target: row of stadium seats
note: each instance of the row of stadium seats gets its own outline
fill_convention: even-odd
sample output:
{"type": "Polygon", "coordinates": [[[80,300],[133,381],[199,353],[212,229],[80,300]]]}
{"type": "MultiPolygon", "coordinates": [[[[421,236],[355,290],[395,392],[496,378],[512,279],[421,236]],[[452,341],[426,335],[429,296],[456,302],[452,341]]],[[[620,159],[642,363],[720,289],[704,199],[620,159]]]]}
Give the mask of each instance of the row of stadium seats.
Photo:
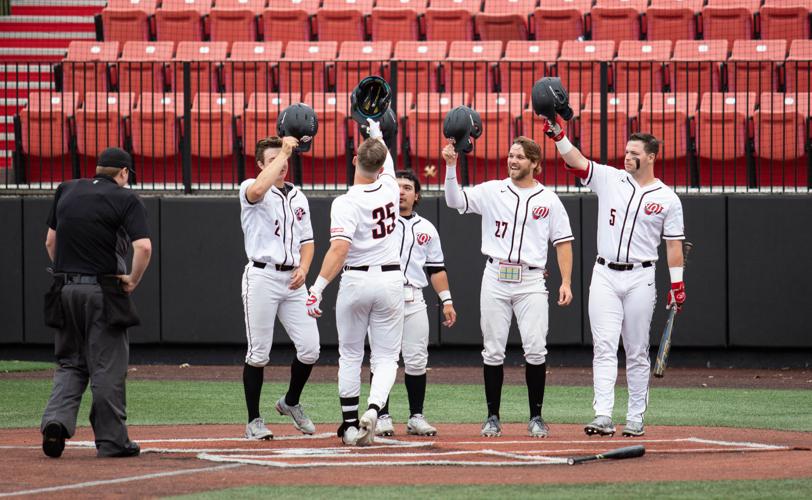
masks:
{"type": "Polygon", "coordinates": [[[270,40],[286,42],[296,40],[348,41],[457,40],[555,40],[561,41],[588,38],[595,40],[633,40],[726,39],[731,43],[738,39],[802,39],[810,37],[811,0],[764,0],[734,0],[700,0],[650,0],[611,0],[579,0],[430,0],[336,0],[161,0],[160,9],[155,0],[111,0],[102,12],[104,39],[109,41],[154,40],[178,42],[212,40],[224,42],[270,40]]]}
{"type": "Polygon", "coordinates": [[[510,41],[503,55],[501,42],[416,42],[400,42],[393,47],[390,42],[345,42],[339,51],[336,42],[291,42],[283,54],[280,42],[236,42],[229,59],[225,42],[181,42],[173,54],[172,42],[126,42],[119,57],[118,42],[72,42],[62,65],[63,90],[80,92],[116,90],[137,93],[144,92],[183,91],[183,61],[190,62],[190,92],[280,92],[349,91],[364,75],[379,74],[391,79],[391,60],[400,60],[397,72],[398,90],[406,92],[463,91],[475,92],[506,91],[529,92],[535,80],[546,75],[558,75],[570,91],[588,93],[600,90],[600,61],[612,61],[608,75],[609,89],[619,92],[682,91],[776,91],[801,92],[809,90],[812,79],[812,40],[795,40],[788,48],[784,40],[739,40],[734,43],[729,58],[727,40],[707,41],[677,41],[672,52],[671,41],[625,41],[620,43],[616,55],[614,41],[564,42],[559,49],[558,42],[510,41]]]}
{"type": "MultiPolygon", "coordinates": [[[[609,94],[607,119],[608,155],[610,162],[623,157],[627,135],[637,130],[650,131],[663,141],[660,159],[673,170],[691,154],[706,160],[735,163],[749,155],[781,164],[798,161],[805,156],[808,142],[807,124],[812,116],[812,95],[773,93],[715,93],[695,94],[648,93],[642,99],[636,94],[609,94]]],[[[94,156],[113,143],[129,148],[137,155],[154,159],[179,155],[185,102],[180,94],[87,93],[81,100],[77,93],[39,93],[31,93],[27,107],[19,114],[23,153],[39,157],[58,157],[68,153],[73,139],[80,155],[94,156]]],[[[191,155],[202,158],[226,158],[238,153],[250,157],[257,139],[275,133],[277,115],[290,103],[301,101],[311,104],[319,115],[320,128],[311,152],[305,155],[316,160],[335,160],[345,156],[361,138],[349,116],[349,94],[312,93],[307,95],[255,93],[251,95],[199,93],[193,99],[191,109],[191,155]]],[[[445,142],[441,132],[444,114],[456,105],[472,105],[481,114],[485,133],[476,142],[472,157],[484,161],[502,161],[513,137],[522,133],[538,141],[548,162],[556,157],[555,147],[543,136],[543,122],[534,114],[523,94],[476,94],[472,99],[469,93],[398,95],[401,120],[399,151],[413,157],[435,159],[445,142]]],[[[600,156],[600,94],[572,94],[571,101],[576,118],[568,124],[570,137],[579,141],[584,154],[594,158],[600,156]]]]}

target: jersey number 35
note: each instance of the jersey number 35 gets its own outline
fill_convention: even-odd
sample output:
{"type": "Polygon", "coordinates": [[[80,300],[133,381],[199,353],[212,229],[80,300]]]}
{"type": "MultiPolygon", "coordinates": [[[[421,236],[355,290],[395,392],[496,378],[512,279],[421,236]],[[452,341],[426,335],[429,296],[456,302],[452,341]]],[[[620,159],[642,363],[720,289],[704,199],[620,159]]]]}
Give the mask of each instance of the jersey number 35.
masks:
{"type": "Polygon", "coordinates": [[[396,223],[396,215],[394,209],[394,203],[389,202],[386,206],[377,208],[372,211],[372,216],[377,226],[373,228],[372,235],[373,239],[379,239],[383,238],[394,231],[396,223]],[[390,221],[389,225],[386,221],[390,221]]]}

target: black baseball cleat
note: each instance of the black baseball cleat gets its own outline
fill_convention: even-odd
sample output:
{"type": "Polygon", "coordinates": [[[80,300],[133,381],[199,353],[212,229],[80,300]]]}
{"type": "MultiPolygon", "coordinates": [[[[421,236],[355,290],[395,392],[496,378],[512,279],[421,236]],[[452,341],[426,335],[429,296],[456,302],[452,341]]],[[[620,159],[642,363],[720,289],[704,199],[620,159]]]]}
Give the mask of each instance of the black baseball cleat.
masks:
{"type": "Polygon", "coordinates": [[[118,451],[110,454],[98,454],[97,456],[100,458],[121,458],[136,457],[140,455],[140,447],[137,443],[130,441],[125,447],[118,451]]]}
{"type": "Polygon", "coordinates": [[[67,432],[61,423],[54,421],[52,421],[47,423],[43,431],[43,440],[42,447],[43,451],[48,457],[55,458],[61,457],[65,447],[65,440],[67,432]]]}

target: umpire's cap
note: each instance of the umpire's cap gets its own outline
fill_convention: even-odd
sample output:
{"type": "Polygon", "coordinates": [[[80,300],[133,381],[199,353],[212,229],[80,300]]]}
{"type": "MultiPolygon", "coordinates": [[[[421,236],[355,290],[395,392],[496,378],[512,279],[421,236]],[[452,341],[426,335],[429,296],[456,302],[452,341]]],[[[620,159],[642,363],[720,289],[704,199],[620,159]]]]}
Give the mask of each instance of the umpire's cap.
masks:
{"type": "Polygon", "coordinates": [[[289,106],[277,117],[277,133],[280,137],[291,136],[299,140],[299,144],[295,150],[297,152],[306,152],[310,150],[313,140],[318,130],[318,120],[315,111],[309,106],[303,103],[297,103],[289,106]]]}
{"type": "Polygon", "coordinates": [[[351,94],[351,114],[353,119],[362,125],[366,125],[366,119],[370,118],[374,120],[379,120],[389,108],[392,96],[392,92],[390,86],[382,77],[376,76],[370,76],[361,80],[351,94]]]}
{"type": "Polygon", "coordinates": [[[458,106],[449,111],[445,118],[443,125],[443,133],[446,138],[454,140],[455,152],[469,153],[474,149],[470,137],[478,138],[482,132],[482,122],[479,113],[472,109],[466,106],[458,106]]]}
{"type": "Polygon", "coordinates": [[[103,150],[99,156],[97,162],[97,166],[102,167],[121,168],[127,168],[130,172],[135,173],[131,156],[129,153],[122,149],[117,147],[110,147],[103,150]]]}

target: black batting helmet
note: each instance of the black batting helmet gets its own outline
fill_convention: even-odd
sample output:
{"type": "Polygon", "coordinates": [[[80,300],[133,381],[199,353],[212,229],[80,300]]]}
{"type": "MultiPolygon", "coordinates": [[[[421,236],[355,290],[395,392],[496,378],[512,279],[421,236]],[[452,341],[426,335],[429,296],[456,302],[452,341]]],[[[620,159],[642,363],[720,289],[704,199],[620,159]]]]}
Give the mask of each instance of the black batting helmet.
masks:
{"type": "Polygon", "coordinates": [[[443,133],[446,138],[454,140],[455,152],[469,153],[474,149],[470,137],[478,138],[482,132],[482,122],[478,112],[466,106],[457,106],[447,113],[443,125],[443,133]]]}
{"type": "Polygon", "coordinates": [[[369,76],[360,81],[351,94],[351,114],[353,119],[362,125],[366,125],[366,119],[370,118],[374,120],[379,120],[389,108],[392,96],[392,92],[390,86],[382,77],[376,76],[369,76]]]}
{"type": "Polygon", "coordinates": [[[318,130],[318,120],[315,111],[309,106],[303,103],[297,103],[289,106],[277,117],[277,133],[279,137],[292,136],[299,140],[299,144],[295,150],[297,152],[306,152],[310,150],[314,138],[318,130]]]}

